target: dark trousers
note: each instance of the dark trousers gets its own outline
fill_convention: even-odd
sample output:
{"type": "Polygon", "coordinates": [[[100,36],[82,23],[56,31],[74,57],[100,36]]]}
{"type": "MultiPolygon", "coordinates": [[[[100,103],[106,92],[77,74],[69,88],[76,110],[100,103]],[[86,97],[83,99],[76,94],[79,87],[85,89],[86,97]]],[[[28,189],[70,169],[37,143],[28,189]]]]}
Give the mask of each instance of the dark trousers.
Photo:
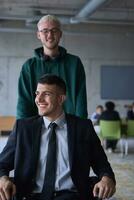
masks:
{"type": "MultiPolygon", "coordinates": [[[[51,199],[46,199],[49,200],[80,200],[80,198],[78,192],[75,192],[67,190],[60,190],[62,191],[54,192],[51,199]]],[[[14,200],[46,200],[43,196],[43,194],[32,194],[30,195],[25,197],[19,198],[14,198],[14,200]]]]}
{"type": "Polygon", "coordinates": [[[53,196],[53,200],[80,200],[79,194],[76,192],[72,192],[68,191],[70,192],[64,192],[58,195],[58,193],[53,196]]]}
{"type": "Polygon", "coordinates": [[[113,151],[114,149],[115,151],[116,147],[118,140],[108,140],[107,138],[106,143],[106,149],[111,148],[113,151]]]}
{"type": "MultiPolygon", "coordinates": [[[[49,200],[83,200],[85,199],[80,199],[79,193],[77,192],[75,192],[67,190],[61,190],[63,191],[55,192],[54,192],[51,199],[49,200]]],[[[96,197],[93,197],[93,188],[95,184],[99,181],[99,178],[95,176],[91,176],[93,177],[89,177],[89,184],[88,182],[89,188],[89,196],[90,196],[89,200],[102,200],[96,197]]],[[[43,195],[37,194],[31,194],[33,195],[29,195],[28,197],[19,197],[19,196],[18,194],[16,198],[15,196],[12,200],[46,200],[41,196],[43,195]]]]}
{"type": "MultiPolygon", "coordinates": [[[[52,198],[49,200],[83,200],[85,199],[80,199],[80,198],[79,194],[75,192],[74,194],[74,192],[66,191],[63,192],[63,191],[59,192],[54,192],[52,198]]],[[[10,200],[45,200],[47,199],[43,198],[43,196],[38,194],[33,194],[27,197],[22,197],[18,198],[14,197],[13,199],[10,200]]],[[[89,200],[102,200],[97,197],[93,197],[91,194],[91,198],[90,196],[89,200]]]]}

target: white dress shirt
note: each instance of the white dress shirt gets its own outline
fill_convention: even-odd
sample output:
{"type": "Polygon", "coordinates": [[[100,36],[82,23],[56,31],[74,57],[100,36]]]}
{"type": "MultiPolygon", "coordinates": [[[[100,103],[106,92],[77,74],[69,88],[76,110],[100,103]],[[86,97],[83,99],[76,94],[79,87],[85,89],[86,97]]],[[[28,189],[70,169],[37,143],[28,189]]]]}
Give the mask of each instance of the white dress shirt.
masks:
{"type": "MultiPolygon", "coordinates": [[[[54,121],[57,125],[56,131],[57,143],[57,163],[56,176],[55,189],[56,191],[66,189],[74,189],[74,185],[71,178],[70,173],[69,157],[68,150],[67,128],[67,126],[65,118],[65,114],[63,113],[59,118],[54,121]]],[[[37,171],[36,178],[36,187],[34,191],[35,192],[41,192],[43,187],[44,179],[45,175],[46,163],[48,147],[49,138],[50,128],[48,128],[50,123],[51,123],[47,118],[43,117],[44,121],[44,123],[42,127],[41,139],[40,152],[39,158],[37,171]]]]}

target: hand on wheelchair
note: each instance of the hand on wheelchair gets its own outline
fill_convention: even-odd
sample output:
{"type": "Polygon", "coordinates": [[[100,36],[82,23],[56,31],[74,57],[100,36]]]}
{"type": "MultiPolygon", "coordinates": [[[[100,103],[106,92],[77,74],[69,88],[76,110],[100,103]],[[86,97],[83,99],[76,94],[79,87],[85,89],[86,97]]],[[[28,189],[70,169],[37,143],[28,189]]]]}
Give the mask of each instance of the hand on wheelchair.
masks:
{"type": "Polygon", "coordinates": [[[115,193],[115,184],[112,179],[106,176],[102,177],[102,179],[94,185],[93,190],[93,195],[96,199],[97,200],[98,197],[98,200],[100,199],[104,199],[109,198],[115,193]]]}

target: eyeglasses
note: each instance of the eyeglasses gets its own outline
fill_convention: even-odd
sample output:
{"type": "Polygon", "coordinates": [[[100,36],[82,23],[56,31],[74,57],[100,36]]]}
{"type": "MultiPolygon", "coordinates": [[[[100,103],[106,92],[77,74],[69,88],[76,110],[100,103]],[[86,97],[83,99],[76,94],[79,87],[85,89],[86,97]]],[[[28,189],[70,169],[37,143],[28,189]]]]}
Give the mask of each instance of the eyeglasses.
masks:
{"type": "Polygon", "coordinates": [[[60,29],[56,28],[51,28],[53,29],[43,29],[38,31],[46,35],[48,35],[50,31],[51,34],[56,34],[60,32],[60,29]]]}

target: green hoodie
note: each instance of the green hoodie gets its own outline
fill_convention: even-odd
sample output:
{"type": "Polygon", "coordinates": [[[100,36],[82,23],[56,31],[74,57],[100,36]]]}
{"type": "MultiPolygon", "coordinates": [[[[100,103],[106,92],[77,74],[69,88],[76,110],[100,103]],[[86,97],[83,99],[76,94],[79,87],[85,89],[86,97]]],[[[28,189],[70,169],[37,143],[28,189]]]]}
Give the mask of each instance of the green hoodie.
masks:
{"type": "Polygon", "coordinates": [[[63,47],[59,47],[60,52],[59,56],[53,59],[44,56],[43,53],[43,47],[40,48],[36,49],[35,50],[35,55],[34,57],[27,60],[22,67],[20,74],[18,85],[18,93],[17,114],[17,118],[24,118],[33,116],[38,114],[37,108],[35,102],[34,103],[35,97],[35,93],[38,79],[44,74],[48,74],[48,73],[57,75],[64,79],[66,83],[67,89],[67,98],[64,104],[64,111],[71,114],[74,114],[81,117],[87,117],[87,105],[86,84],[84,68],[81,61],[79,57],[69,54],[63,47]]]}

